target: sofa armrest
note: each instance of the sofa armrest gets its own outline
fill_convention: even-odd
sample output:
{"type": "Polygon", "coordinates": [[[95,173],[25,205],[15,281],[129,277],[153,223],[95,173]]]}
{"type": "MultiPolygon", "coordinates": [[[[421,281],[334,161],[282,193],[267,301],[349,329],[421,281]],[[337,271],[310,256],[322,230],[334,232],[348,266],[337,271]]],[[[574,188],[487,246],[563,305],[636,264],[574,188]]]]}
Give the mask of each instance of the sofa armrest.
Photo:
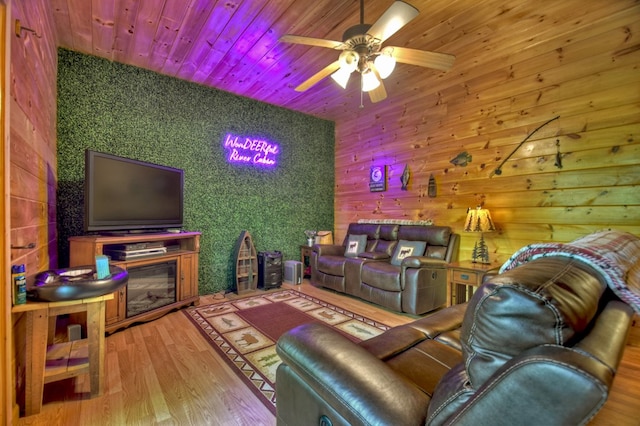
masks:
{"type": "MultiPolygon", "coordinates": [[[[304,387],[311,390],[325,403],[350,424],[424,424],[430,398],[380,360],[342,335],[321,324],[311,323],[299,326],[282,335],[277,343],[276,350],[283,362],[277,371],[288,369],[298,377],[298,381],[304,383],[304,387]]],[[[276,385],[277,398],[280,403],[280,392],[296,393],[290,389],[280,391],[276,385]]],[[[282,408],[278,403],[278,409],[288,410],[295,407],[282,408]]]]}
{"type": "Polygon", "coordinates": [[[314,244],[311,250],[319,256],[328,255],[339,256],[343,256],[345,252],[345,247],[341,245],[316,244],[314,244]]]}
{"type": "Polygon", "coordinates": [[[404,327],[410,327],[423,333],[429,338],[434,339],[443,333],[458,329],[461,327],[468,304],[468,302],[456,304],[436,312],[425,317],[420,318],[403,326],[404,327]]]}
{"type": "MultiPolygon", "coordinates": [[[[501,426],[529,423],[533,418],[537,424],[586,424],[597,412],[607,399],[608,389],[613,379],[613,373],[608,367],[589,355],[566,347],[554,345],[544,345],[526,351],[507,362],[450,416],[446,412],[456,407],[451,405],[442,412],[430,413],[429,421],[435,424],[456,425],[484,425],[501,426]],[[517,389],[518,398],[512,398],[517,389]],[[447,419],[439,418],[442,414],[447,419]]],[[[436,399],[434,394],[434,405],[431,410],[435,409],[436,399]]]]}
{"type": "Polygon", "coordinates": [[[382,252],[363,252],[358,255],[358,257],[369,260],[375,260],[379,261],[384,260],[390,260],[390,256],[386,253],[382,252]]]}
{"type": "Polygon", "coordinates": [[[403,268],[438,268],[442,269],[447,267],[447,262],[443,260],[422,256],[411,256],[403,259],[402,264],[401,264],[403,268]]]}
{"type": "Polygon", "coordinates": [[[586,337],[576,344],[575,348],[589,353],[594,356],[614,371],[616,370],[622,358],[626,342],[633,318],[634,312],[631,306],[619,300],[611,300],[600,314],[591,331],[586,337]]]}
{"type": "MultiPolygon", "coordinates": [[[[606,400],[622,355],[634,312],[628,305],[613,299],[604,308],[597,318],[589,334],[573,347],[565,347],[557,345],[543,345],[525,351],[508,361],[499,369],[466,401],[460,400],[458,408],[454,405],[434,407],[440,403],[439,399],[447,398],[447,390],[439,398],[437,388],[433,399],[434,406],[430,408],[430,420],[443,421],[447,424],[464,425],[508,425],[525,423],[534,417],[539,424],[584,424],[595,415],[606,400]],[[499,417],[493,416],[491,407],[499,407],[499,417]],[[519,397],[511,399],[514,389],[518,389],[519,397]],[[502,419],[496,424],[496,418],[502,419]],[[521,383],[528,383],[524,388],[521,383]],[[505,399],[511,403],[504,404],[505,399]]],[[[439,385],[446,389],[449,383],[445,376],[439,385]]]]}
{"type": "Polygon", "coordinates": [[[446,305],[448,263],[441,259],[436,259],[424,256],[414,256],[403,259],[401,266],[401,272],[400,281],[402,292],[402,311],[408,313],[416,315],[420,315],[446,305]]]}
{"type": "Polygon", "coordinates": [[[490,269],[485,272],[482,278],[482,283],[488,282],[494,278],[499,275],[500,266],[497,266],[490,269]]]}
{"type": "Polygon", "coordinates": [[[467,307],[467,303],[463,303],[446,308],[406,324],[394,327],[382,334],[359,343],[358,345],[364,348],[378,358],[384,361],[428,339],[437,340],[460,351],[459,346],[459,339],[456,345],[440,340],[439,336],[450,335],[452,331],[459,330],[467,307]]]}

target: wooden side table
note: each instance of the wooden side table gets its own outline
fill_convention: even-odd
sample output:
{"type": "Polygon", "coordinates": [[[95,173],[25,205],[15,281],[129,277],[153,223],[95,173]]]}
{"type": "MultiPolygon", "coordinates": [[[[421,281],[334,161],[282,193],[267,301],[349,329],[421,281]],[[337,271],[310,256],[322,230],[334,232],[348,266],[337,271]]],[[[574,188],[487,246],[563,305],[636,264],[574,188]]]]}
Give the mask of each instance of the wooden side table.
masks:
{"type": "Polygon", "coordinates": [[[449,284],[447,288],[447,306],[463,303],[469,300],[475,291],[482,283],[483,278],[487,271],[493,268],[493,266],[479,263],[474,263],[470,261],[463,261],[448,264],[449,278],[449,284]]]}
{"type": "Polygon", "coordinates": [[[300,245],[300,249],[301,261],[303,265],[303,278],[308,278],[311,274],[310,268],[311,270],[311,262],[312,246],[300,245]]]}
{"type": "MultiPolygon", "coordinates": [[[[101,395],[104,385],[105,317],[105,301],[113,298],[113,292],[107,295],[86,299],[57,302],[29,302],[23,305],[17,305],[12,308],[12,314],[26,314],[25,407],[25,416],[36,414],[41,411],[44,384],[78,376],[85,373],[89,374],[91,397],[101,395]],[[50,332],[50,318],[53,322],[58,315],[82,313],[86,312],[86,324],[87,338],[68,342],[53,344],[53,337],[50,332]]],[[[56,326],[52,326],[53,334],[56,326]]]]}

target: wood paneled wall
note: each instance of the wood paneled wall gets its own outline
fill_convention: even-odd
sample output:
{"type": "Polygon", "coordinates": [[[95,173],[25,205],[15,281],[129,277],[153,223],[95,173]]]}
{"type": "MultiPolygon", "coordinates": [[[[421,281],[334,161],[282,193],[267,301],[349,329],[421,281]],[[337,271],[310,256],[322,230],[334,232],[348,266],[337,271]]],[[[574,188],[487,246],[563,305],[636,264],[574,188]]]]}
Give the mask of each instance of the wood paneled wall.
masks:
{"type": "Polygon", "coordinates": [[[57,266],[56,229],[56,180],[57,172],[56,149],[56,96],[57,52],[52,13],[46,0],[13,1],[12,21],[19,19],[22,26],[35,30],[38,36],[24,30],[19,38],[12,31],[11,44],[10,132],[11,186],[11,247],[28,246],[33,243],[33,248],[11,250],[11,264],[25,263],[28,275],[57,266]]]}
{"type": "MultiPolygon", "coordinates": [[[[555,241],[566,242],[602,228],[614,228],[640,235],[640,140],[640,3],[630,0],[546,2],[522,8],[524,1],[504,3],[499,27],[490,23],[496,8],[479,6],[449,17],[442,26],[428,31],[431,37],[441,36],[436,42],[439,52],[461,51],[452,70],[445,74],[425,74],[434,81],[428,90],[417,92],[410,98],[394,99],[392,86],[386,87],[391,97],[372,113],[366,106],[337,122],[336,163],[335,231],[338,242],[344,237],[348,224],[362,218],[433,219],[436,225],[451,225],[461,236],[460,260],[469,259],[478,234],[462,232],[467,209],[482,203],[490,211],[499,231],[485,235],[493,263],[503,262],[517,249],[529,243],[555,241]],[[388,166],[388,191],[369,192],[369,168],[374,165],[388,166]],[[464,27],[467,13],[486,13],[485,26],[474,28],[464,27]],[[505,163],[499,176],[493,172],[538,126],[559,115],[525,142],[505,163]],[[473,157],[467,166],[456,166],[449,161],[465,150],[473,157]],[[460,50],[456,33],[476,34],[475,41],[460,50]],[[407,164],[412,174],[407,192],[401,190],[400,175],[407,164]],[[438,195],[431,199],[427,193],[429,175],[435,177],[438,195]]],[[[426,78],[413,70],[395,77],[395,84],[413,84],[414,78],[426,78]]],[[[429,13],[439,13],[434,8],[442,2],[433,1],[429,13]]],[[[405,72],[399,66],[393,74],[405,72]]]]}
{"type": "MultiPolygon", "coordinates": [[[[56,97],[57,51],[52,14],[47,0],[12,0],[11,5],[10,33],[10,68],[9,133],[10,225],[11,264],[26,264],[28,280],[37,272],[57,266],[56,221],[56,97]],[[35,30],[38,36],[24,31],[18,38],[13,30],[16,18],[20,20],[21,26],[35,30]],[[30,247],[18,249],[12,247],[30,247]]],[[[15,390],[12,402],[23,399],[24,385],[24,317],[14,315],[13,319],[12,336],[8,336],[14,343],[12,369],[18,377],[9,389],[15,390]]]]}

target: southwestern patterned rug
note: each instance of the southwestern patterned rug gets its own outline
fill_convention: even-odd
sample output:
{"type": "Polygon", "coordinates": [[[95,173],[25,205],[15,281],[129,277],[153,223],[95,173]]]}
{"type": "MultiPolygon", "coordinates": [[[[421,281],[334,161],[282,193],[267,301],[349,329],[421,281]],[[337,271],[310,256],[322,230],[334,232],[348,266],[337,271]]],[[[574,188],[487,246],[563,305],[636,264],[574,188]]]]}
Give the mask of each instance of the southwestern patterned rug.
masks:
{"type": "Polygon", "coordinates": [[[275,414],[275,372],[281,361],[275,350],[275,342],[286,331],[304,323],[321,322],[329,325],[356,342],[379,335],[390,327],[318,299],[293,290],[283,290],[217,304],[192,307],[183,311],[212,346],[265,405],[275,414]]]}

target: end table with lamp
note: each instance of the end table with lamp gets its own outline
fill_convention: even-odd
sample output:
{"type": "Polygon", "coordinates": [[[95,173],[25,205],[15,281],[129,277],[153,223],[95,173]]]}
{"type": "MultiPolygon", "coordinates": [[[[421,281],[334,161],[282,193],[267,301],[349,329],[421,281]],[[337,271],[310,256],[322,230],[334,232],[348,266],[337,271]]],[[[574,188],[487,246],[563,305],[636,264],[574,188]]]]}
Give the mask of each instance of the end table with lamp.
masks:
{"type": "Polygon", "coordinates": [[[303,278],[309,278],[311,275],[311,256],[313,248],[312,246],[304,245],[300,245],[300,250],[301,262],[303,266],[303,278]]]}
{"type": "Polygon", "coordinates": [[[308,278],[311,274],[311,259],[312,247],[314,243],[317,231],[313,230],[305,230],[304,232],[307,239],[307,245],[300,245],[300,250],[301,262],[303,266],[303,278],[308,278]]]}
{"type": "Polygon", "coordinates": [[[484,276],[488,271],[494,268],[493,265],[471,262],[473,261],[462,261],[448,264],[449,284],[447,288],[447,306],[463,303],[469,301],[476,289],[482,284],[484,276]]]}
{"type": "Polygon", "coordinates": [[[303,265],[303,278],[309,278],[311,275],[311,257],[313,249],[312,248],[314,244],[333,244],[333,231],[323,231],[307,230],[304,232],[307,239],[307,245],[300,245],[301,261],[303,265]]]}
{"type": "Polygon", "coordinates": [[[482,283],[485,274],[494,267],[490,265],[489,256],[489,251],[484,240],[483,234],[486,232],[492,232],[496,230],[495,226],[491,217],[489,210],[483,209],[480,204],[476,209],[468,209],[463,231],[470,232],[480,232],[480,239],[475,243],[472,254],[472,260],[452,263],[448,265],[449,275],[449,284],[447,290],[447,306],[463,303],[468,301],[476,290],[482,283]]]}

